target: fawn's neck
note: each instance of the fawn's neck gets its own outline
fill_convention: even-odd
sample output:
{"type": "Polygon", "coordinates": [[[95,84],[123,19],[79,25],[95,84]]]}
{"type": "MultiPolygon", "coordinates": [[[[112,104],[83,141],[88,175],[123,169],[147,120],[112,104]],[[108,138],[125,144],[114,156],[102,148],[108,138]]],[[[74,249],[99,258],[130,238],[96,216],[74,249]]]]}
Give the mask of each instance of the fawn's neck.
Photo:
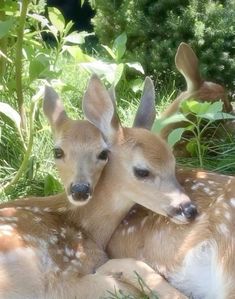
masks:
{"type": "Polygon", "coordinates": [[[125,216],[134,204],[125,194],[125,188],[122,188],[121,184],[116,177],[114,178],[113,173],[117,173],[118,164],[115,166],[110,160],[102,175],[95,189],[94,194],[89,203],[82,207],[79,207],[71,210],[70,215],[72,221],[78,225],[81,225],[86,231],[100,247],[105,248],[111,237],[113,233],[120,223],[125,216]]]}

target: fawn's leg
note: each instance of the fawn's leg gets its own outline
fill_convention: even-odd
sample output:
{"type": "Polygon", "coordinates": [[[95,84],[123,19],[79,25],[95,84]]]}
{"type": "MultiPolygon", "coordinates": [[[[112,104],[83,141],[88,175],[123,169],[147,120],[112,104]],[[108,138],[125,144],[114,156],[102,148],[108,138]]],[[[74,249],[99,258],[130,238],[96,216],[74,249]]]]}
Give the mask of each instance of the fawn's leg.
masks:
{"type": "Polygon", "coordinates": [[[107,262],[99,268],[97,269],[97,273],[115,276],[121,281],[129,284],[136,287],[138,289],[140,289],[140,285],[137,277],[135,273],[136,271],[143,280],[146,286],[144,286],[144,290],[146,294],[151,295],[151,289],[159,298],[170,299],[183,299],[188,298],[176,289],[169,284],[162,276],[157,273],[150,267],[145,263],[141,261],[138,261],[134,259],[112,259],[107,262]]]}

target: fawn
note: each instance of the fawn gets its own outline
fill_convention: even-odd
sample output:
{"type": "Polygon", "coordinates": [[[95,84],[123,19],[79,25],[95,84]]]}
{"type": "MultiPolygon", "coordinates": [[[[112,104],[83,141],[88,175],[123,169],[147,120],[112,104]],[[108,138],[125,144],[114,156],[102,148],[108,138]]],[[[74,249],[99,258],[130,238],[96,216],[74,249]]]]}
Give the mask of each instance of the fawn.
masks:
{"type": "MultiPolygon", "coordinates": [[[[232,112],[233,110],[232,106],[228,99],[225,89],[220,85],[212,82],[206,81],[201,77],[197,56],[189,45],[185,43],[181,43],[177,50],[175,58],[175,65],[178,70],[184,77],[186,81],[187,87],[186,91],[180,93],[178,97],[172,102],[166,110],[162,113],[161,118],[164,119],[170,116],[179,111],[181,102],[188,99],[195,99],[201,101],[209,101],[213,102],[218,100],[222,100],[223,104],[223,110],[226,112],[232,112]]],[[[184,123],[174,123],[168,125],[161,130],[161,135],[165,140],[172,130],[178,127],[182,127],[184,123]]],[[[175,149],[174,153],[178,156],[179,155],[185,155],[185,146],[183,142],[179,142],[181,143],[176,144],[174,148],[175,149]]],[[[226,124],[227,129],[234,133],[233,123],[227,121],[226,124]]]]}
{"type": "MultiPolygon", "coordinates": [[[[162,298],[186,298],[145,264],[131,259],[108,261],[104,250],[113,232],[134,203],[139,203],[156,212],[169,217],[177,223],[191,223],[197,215],[197,210],[175,179],[175,159],[163,140],[144,129],[122,128],[115,115],[114,106],[109,95],[97,77],[92,77],[84,97],[83,109],[88,121],[74,121],[69,119],[58,96],[51,88],[47,88],[44,103],[44,111],[51,124],[54,134],[56,163],[65,187],[66,195],[45,198],[20,200],[1,205],[0,214],[0,298],[41,298],[89,298],[98,298],[104,295],[106,291],[121,288],[128,292],[137,292],[138,284],[133,277],[134,270],[146,279],[147,284],[159,293],[162,298]],[[113,271],[119,272],[121,266],[121,277],[112,276],[113,271]]],[[[149,118],[140,109],[135,122],[143,124],[145,118],[149,128],[149,118]]],[[[151,81],[146,80],[146,98],[144,94],[142,101],[148,100],[152,89],[151,81]]]]}
{"type": "Polygon", "coordinates": [[[143,260],[160,274],[170,283],[190,298],[199,299],[206,298],[231,299],[235,299],[235,287],[234,283],[235,275],[235,236],[234,232],[235,218],[235,178],[206,171],[196,170],[178,169],[176,175],[178,180],[192,200],[198,207],[199,215],[194,222],[187,225],[177,225],[164,216],[158,215],[139,206],[135,206],[124,219],[109,242],[107,250],[110,257],[114,258],[131,257],[139,260],[143,260]]]}

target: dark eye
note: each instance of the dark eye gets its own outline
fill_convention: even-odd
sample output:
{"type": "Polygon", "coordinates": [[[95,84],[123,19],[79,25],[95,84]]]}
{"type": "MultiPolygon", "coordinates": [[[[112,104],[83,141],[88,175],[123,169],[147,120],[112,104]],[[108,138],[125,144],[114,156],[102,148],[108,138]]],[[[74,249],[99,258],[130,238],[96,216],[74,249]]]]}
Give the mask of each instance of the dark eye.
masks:
{"type": "Polygon", "coordinates": [[[145,178],[150,176],[150,171],[146,169],[143,169],[134,167],[134,173],[137,178],[145,178]]]}
{"type": "Polygon", "coordinates": [[[64,157],[64,152],[61,148],[57,147],[59,148],[54,148],[54,156],[56,159],[60,159],[64,157]]]}
{"type": "Polygon", "coordinates": [[[104,150],[102,151],[101,151],[97,158],[100,160],[107,160],[108,159],[108,155],[109,151],[108,150],[104,150]]]}

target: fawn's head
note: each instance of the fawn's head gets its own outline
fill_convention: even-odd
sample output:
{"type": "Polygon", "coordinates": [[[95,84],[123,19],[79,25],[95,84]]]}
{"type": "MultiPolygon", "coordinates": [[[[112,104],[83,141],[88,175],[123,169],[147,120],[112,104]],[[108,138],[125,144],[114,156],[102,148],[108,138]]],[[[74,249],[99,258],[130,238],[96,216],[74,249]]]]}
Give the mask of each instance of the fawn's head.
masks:
{"type": "Polygon", "coordinates": [[[226,91],[225,91],[224,87],[216,83],[203,80],[200,73],[198,59],[196,55],[192,49],[189,45],[185,43],[181,43],[177,50],[175,58],[175,65],[179,72],[183,75],[185,79],[187,84],[187,88],[186,92],[182,96],[185,98],[193,98],[203,101],[211,101],[222,100],[224,105],[224,110],[228,112],[232,111],[232,107],[227,97],[226,91]]]}
{"type": "Polygon", "coordinates": [[[43,106],[44,112],[49,121],[52,128],[54,140],[54,155],[57,167],[68,197],[69,201],[73,204],[78,206],[86,204],[92,196],[95,187],[100,177],[102,171],[108,160],[108,146],[104,140],[99,130],[89,122],[84,120],[73,120],[68,117],[64,109],[64,107],[58,95],[52,87],[46,86],[43,106]]]}
{"type": "Polygon", "coordinates": [[[124,200],[129,200],[133,202],[138,203],[158,213],[169,217],[174,221],[180,223],[186,223],[194,219],[197,213],[197,209],[179,185],[175,177],[175,160],[173,155],[167,144],[158,136],[147,130],[151,127],[155,117],[154,101],[155,97],[154,92],[154,88],[151,80],[148,77],[145,82],[145,86],[140,105],[134,123],[135,128],[122,128],[116,115],[115,110],[115,106],[108,93],[97,77],[93,76],[90,81],[83,103],[83,110],[87,119],[99,129],[106,143],[110,145],[110,150],[109,161],[105,168],[100,185],[101,187],[108,186],[108,193],[116,193],[115,196],[119,196],[120,206],[124,200]]]}

